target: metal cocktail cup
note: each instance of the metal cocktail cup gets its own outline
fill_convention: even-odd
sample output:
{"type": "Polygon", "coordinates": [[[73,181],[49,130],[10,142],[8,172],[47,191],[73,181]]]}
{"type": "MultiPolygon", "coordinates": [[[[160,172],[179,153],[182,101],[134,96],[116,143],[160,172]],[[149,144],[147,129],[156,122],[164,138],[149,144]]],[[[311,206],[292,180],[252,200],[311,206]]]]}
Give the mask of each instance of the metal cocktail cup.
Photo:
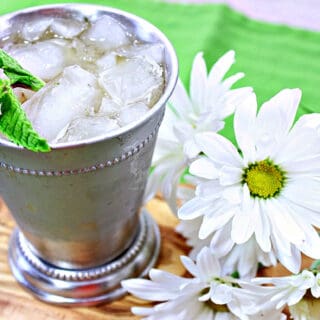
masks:
{"type": "Polygon", "coordinates": [[[91,5],[65,4],[36,7],[0,17],[0,38],[10,36],[11,30],[31,19],[36,19],[42,16],[65,17],[96,17],[106,14],[118,19],[140,40],[165,45],[165,69],[166,83],[164,92],[157,104],[140,120],[105,136],[72,144],[52,145],[52,151],[48,153],[33,153],[0,138],[0,193],[8,206],[18,226],[12,235],[9,251],[9,260],[14,275],[18,281],[40,299],[49,302],[67,305],[90,305],[115,299],[124,293],[119,282],[125,278],[143,276],[155,263],[158,255],[160,239],[157,226],[146,212],[139,213],[157,134],[164,112],[165,105],[175,85],[177,77],[177,61],[173,48],[165,36],[156,28],[144,20],[128,13],[105,7],[91,5]]]}

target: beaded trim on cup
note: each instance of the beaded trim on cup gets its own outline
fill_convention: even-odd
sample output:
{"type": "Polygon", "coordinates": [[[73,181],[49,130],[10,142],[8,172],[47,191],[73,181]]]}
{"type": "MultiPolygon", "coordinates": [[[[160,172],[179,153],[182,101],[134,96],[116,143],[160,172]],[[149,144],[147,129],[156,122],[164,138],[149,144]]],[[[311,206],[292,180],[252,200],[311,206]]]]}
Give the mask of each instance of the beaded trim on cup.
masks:
{"type": "Polygon", "coordinates": [[[87,167],[83,168],[73,169],[69,169],[56,171],[52,170],[38,170],[22,168],[11,165],[0,161],[0,168],[3,168],[7,170],[22,174],[34,176],[67,176],[80,174],[87,173],[108,167],[110,167],[128,159],[143,149],[149,142],[153,140],[160,126],[163,116],[162,115],[160,120],[153,131],[149,135],[149,136],[142,141],[127,152],[121,155],[110,160],[87,167]]]}
{"type": "Polygon", "coordinates": [[[103,266],[84,270],[68,270],[54,267],[44,263],[43,261],[33,254],[28,246],[24,237],[19,231],[18,236],[18,245],[23,255],[29,263],[42,273],[52,278],[60,280],[71,281],[87,281],[103,277],[115,272],[127,264],[136,257],[141,250],[146,240],[147,234],[150,227],[146,215],[140,214],[140,228],[139,235],[130,249],[120,258],[103,266]]]}

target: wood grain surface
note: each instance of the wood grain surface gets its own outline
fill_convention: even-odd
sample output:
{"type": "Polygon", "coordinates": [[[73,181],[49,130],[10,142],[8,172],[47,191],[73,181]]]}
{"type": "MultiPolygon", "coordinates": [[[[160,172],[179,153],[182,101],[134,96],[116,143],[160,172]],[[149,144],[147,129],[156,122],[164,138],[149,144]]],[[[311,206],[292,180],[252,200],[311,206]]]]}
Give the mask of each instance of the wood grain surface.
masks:
{"type": "MultiPolygon", "coordinates": [[[[139,319],[130,313],[131,306],[136,305],[145,306],[147,304],[131,296],[126,296],[120,300],[109,304],[105,304],[97,307],[83,308],[71,308],[59,307],[43,303],[34,298],[17,284],[10,271],[7,260],[8,243],[12,230],[15,225],[6,206],[0,197],[0,319],[11,320],[24,320],[28,319],[35,320],[109,320],[117,319],[122,320],[128,320],[139,319]]],[[[182,276],[186,273],[180,262],[179,256],[183,254],[187,254],[189,249],[185,243],[184,239],[175,232],[174,229],[178,221],[171,213],[166,204],[161,199],[157,198],[149,202],[147,208],[159,224],[162,238],[162,243],[160,256],[156,267],[182,276]]],[[[272,275],[284,275],[288,273],[283,267],[278,266],[273,268],[266,268],[261,271],[261,275],[269,276],[272,275]]],[[[304,267],[310,266],[310,259],[304,259],[304,267]]]]}

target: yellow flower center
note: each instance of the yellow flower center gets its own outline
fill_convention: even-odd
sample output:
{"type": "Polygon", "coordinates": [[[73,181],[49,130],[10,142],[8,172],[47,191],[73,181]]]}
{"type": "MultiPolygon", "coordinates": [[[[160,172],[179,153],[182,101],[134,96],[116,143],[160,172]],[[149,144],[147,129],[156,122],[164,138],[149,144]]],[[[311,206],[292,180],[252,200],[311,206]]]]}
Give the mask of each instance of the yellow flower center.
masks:
{"type": "Polygon", "coordinates": [[[277,196],[280,192],[284,185],[286,179],[285,174],[278,166],[272,163],[268,158],[264,160],[251,164],[244,170],[242,182],[247,184],[250,191],[251,196],[255,197],[259,197],[265,199],[277,196]]]}

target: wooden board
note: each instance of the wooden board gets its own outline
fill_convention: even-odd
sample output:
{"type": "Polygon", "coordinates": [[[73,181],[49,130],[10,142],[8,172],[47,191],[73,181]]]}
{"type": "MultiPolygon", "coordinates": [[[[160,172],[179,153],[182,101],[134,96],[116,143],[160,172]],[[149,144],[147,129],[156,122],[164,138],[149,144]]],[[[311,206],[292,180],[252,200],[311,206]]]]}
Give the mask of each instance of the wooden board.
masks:
{"type": "MultiPolygon", "coordinates": [[[[70,308],[58,307],[43,303],[37,300],[19,286],[13,277],[10,271],[7,260],[8,241],[13,228],[15,225],[6,206],[0,197],[0,319],[11,320],[23,320],[27,319],[38,320],[111,320],[115,319],[124,320],[129,320],[138,319],[138,317],[133,316],[130,311],[131,306],[136,305],[145,306],[147,304],[130,296],[127,296],[120,300],[109,304],[105,304],[98,307],[84,308],[70,308]]],[[[157,266],[159,268],[180,275],[185,275],[185,271],[180,262],[179,256],[187,254],[189,249],[185,243],[184,239],[175,232],[174,229],[178,221],[170,212],[169,207],[159,198],[153,200],[148,204],[147,208],[159,224],[162,238],[162,243],[160,257],[157,266]]],[[[288,273],[283,267],[279,266],[262,270],[261,275],[269,276],[272,275],[284,275],[288,273]]],[[[310,259],[304,259],[304,266],[308,267],[310,264],[310,259]]]]}

